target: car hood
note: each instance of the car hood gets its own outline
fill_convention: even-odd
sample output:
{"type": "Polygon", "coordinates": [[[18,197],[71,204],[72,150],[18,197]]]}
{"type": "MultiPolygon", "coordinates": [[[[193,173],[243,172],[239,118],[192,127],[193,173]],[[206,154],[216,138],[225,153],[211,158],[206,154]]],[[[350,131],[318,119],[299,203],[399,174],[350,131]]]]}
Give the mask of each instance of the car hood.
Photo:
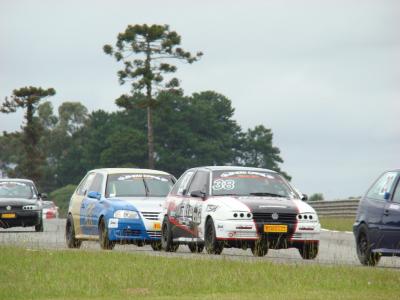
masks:
{"type": "Polygon", "coordinates": [[[230,196],[228,197],[215,197],[213,202],[218,205],[224,205],[228,209],[232,210],[245,211],[249,210],[253,213],[262,213],[269,212],[286,213],[313,212],[314,210],[307,204],[300,200],[293,199],[280,197],[271,197],[249,196],[242,196],[234,197],[230,196]]]}
{"type": "Polygon", "coordinates": [[[10,207],[16,206],[33,205],[37,204],[38,200],[34,199],[16,198],[0,198],[0,207],[12,206],[10,207]]]}
{"type": "Polygon", "coordinates": [[[118,197],[120,198],[113,200],[115,201],[114,203],[118,201],[121,205],[125,204],[126,205],[127,204],[132,206],[139,211],[144,212],[161,212],[163,204],[165,203],[166,197],[118,197]]]}

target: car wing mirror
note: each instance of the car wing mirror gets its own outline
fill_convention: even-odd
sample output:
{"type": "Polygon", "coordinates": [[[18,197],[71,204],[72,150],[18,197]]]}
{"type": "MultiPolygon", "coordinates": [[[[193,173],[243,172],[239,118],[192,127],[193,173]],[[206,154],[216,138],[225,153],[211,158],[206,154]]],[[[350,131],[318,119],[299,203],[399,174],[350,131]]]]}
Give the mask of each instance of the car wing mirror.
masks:
{"type": "Polygon", "coordinates": [[[309,201],[308,200],[308,195],[304,194],[302,194],[301,200],[305,202],[309,201]]]}
{"type": "Polygon", "coordinates": [[[385,192],[384,195],[384,200],[389,200],[390,198],[390,193],[389,192],[385,192]]]}
{"type": "Polygon", "coordinates": [[[190,194],[191,197],[201,198],[204,199],[206,195],[205,193],[199,190],[195,190],[197,191],[192,191],[190,194]]]}
{"type": "Polygon", "coordinates": [[[39,193],[38,195],[40,199],[44,200],[48,199],[48,195],[45,193],[39,193]]]}
{"type": "Polygon", "coordinates": [[[89,191],[88,194],[88,198],[90,198],[100,200],[101,196],[101,194],[97,192],[93,191],[89,191]]]}

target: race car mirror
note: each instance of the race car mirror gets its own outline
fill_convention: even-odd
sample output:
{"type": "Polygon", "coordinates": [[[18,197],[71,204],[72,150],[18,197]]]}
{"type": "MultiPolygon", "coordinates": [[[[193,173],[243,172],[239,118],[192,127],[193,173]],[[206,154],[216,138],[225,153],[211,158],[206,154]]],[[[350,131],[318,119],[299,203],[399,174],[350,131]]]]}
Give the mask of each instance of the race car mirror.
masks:
{"type": "Polygon", "coordinates": [[[88,193],[88,197],[91,198],[100,200],[101,196],[101,194],[97,192],[93,191],[91,191],[88,193]]]}
{"type": "Polygon", "coordinates": [[[384,195],[384,200],[389,200],[390,198],[390,193],[389,192],[385,192],[384,195]]]}
{"type": "Polygon", "coordinates": [[[305,202],[308,200],[308,196],[306,194],[302,194],[301,200],[305,202]]]}
{"type": "Polygon", "coordinates": [[[44,200],[48,199],[48,197],[46,193],[40,193],[38,194],[39,198],[42,198],[40,199],[44,200]]]}
{"type": "Polygon", "coordinates": [[[197,191],[192,191],[190,194],[191,197],[196,197],[204,199],[205,197],[205,193],[199,190],[195,190],[197,191]]]}

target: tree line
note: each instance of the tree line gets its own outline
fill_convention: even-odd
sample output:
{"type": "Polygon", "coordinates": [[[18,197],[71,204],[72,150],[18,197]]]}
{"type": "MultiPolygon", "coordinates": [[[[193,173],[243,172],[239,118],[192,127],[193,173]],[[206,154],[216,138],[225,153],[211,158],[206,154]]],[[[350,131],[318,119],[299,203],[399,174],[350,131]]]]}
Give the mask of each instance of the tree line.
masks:
{"type": "Polygon", "coordinates": [[[80,102],[64,102],[58,108],[58,113],[55,113],[52,103],[45,99],[57,93],[54,88],[26,87],[14,90],[11,96],[4,101],[0,108],[2,113],[14,113],[18,108],[25,109],[24,123],[21,131],[9,133],[5,132],[0,136],[0,166],[10,176],[31,178],[36,181],[41,188],[48,191],[70,184],[76,184],[89,169],[105,167],[147,167],[160,169],[171,173],[178,177],[185,169],[203,165],[241,165],[268,168],[281,172],[290,180],[290,176],[280,170],[279,164],[283,162],[279,149],[273,145],[273,132],[262,125],[244,131],[233,117],[234,109],[230,100],[225,96],[214,91],[206,91],[185,95],[177,78],[166,78],[177,70],[175,66],[164,61],[177,58],[191,64],[196,61],[203,55],[200,51],[194,55],[180,48],[181,37],[166,25],[143,25],[130,26],[118,36],[115,46],[105,45],[102,50],[123,64],[123,68],[118,73],[120,84],[130,83],[131,93],[120,96],[114,103],[121,109],[113,113],[99,110],[89,113],[86,107],[80,102]]]}

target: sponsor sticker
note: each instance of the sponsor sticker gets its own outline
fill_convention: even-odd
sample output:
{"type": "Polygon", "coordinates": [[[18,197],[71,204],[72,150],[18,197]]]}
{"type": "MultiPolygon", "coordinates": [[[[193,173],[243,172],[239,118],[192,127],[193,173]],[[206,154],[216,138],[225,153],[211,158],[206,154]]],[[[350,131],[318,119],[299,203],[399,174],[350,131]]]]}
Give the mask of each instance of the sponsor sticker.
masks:
{"type": "MultiPolygon", "coordinates": [[[[267,177],[268,175],[269,174],[259,172],[251,171],[232,171],[230,172],[225,172],[220,175],[220,177],[228,177],[244,175],[250,175],[263,177],[267,177]]],[[[270,174],[269,176],[271,176],[270,174]]]]}
{"type": "Polygon", "coordinates": [[[390,204],[389,209],[399,210],[400,209],[400,205],[394,204],[390,204]]]}
{"type": "Polygon", "coordinates": [[[161,223],[159,222],[154,222],[153,225],[153,229],[156,230],[161,230],[161,223]]]}
{"type": "Polygon", "coordinates": [[[119,182],[120,181],[138,179],[153,179],[161,181],[166,182],[169,180],[163,177],[147,174],[128,174],[130,175],[125,175],[118,177],[119,182]]]}
{"type": "Polygon", "coordinates": [[[118,228],[118,219],[114,218],[110,218],[109,221],[108,228],[118,228]]]}

